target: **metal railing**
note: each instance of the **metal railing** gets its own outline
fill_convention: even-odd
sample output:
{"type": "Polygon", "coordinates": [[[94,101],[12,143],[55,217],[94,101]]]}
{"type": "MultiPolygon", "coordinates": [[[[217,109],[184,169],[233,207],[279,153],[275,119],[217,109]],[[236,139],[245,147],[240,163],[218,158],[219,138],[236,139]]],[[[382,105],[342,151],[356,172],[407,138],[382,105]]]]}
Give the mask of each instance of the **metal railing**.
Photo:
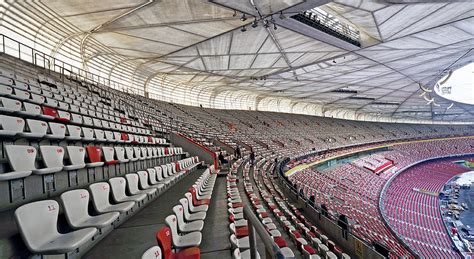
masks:
{"type": "Polygon", "coordinates": [[[285,258],[280,249],[274,242],[273,240],[258,218],[255,215],[249,205],[245,205],[243,209],[244,216],[247,220],[247,225],[249,232],[249,239],[250,251],[251,259],[256,259],[258,254],[257,245],[257,234],[264,245],[265,249],[265,258],[269,259],[272,258],[285,258]]]}

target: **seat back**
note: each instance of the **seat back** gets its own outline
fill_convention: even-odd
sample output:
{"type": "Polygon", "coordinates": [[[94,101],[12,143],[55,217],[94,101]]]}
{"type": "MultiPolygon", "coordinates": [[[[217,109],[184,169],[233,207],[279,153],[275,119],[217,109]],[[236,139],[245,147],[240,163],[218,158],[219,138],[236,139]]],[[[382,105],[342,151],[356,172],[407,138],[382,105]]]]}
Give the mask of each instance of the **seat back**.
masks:
{"type": "Polygon", "coordinates": [[[161,165],[162,172],[162,176],[165,178],[169,177],[168,172],[168,167],[165,165],[161,165]]]}
{"type": "Polygon", "coordinates": [[[111,131],[104,131],[106,140],[109,141],[114,141],[114,133],[111,131]]]}
{"type": "Polygon", "coordinates": [[[189,203],[187,199],[186,198],[182,198],[179,200],[183,208],[183,210],[184,218],[187,219],[191,216],[190,213],[189,203]]]}
{"type": "Polygon", "coordinates": [[[116,155],[118,160],[125,160],[125,149],[122,147],[114,147],[116,155]]]}
{"type": "Polygon", "coordinates": [[[85,127],[82,128],[84,138],[89,139],[94,139],[94,133],[93,129],[85,127]]]}
{"type": "Polygon", "coordinates": [[[43,121],[27,119],[27,129],[29,129],[29,132],[34,133],[45,135],[48,129],[48,127],[47,123],[43,121]]]}
{"type": "Polygon", "coordinates": [[[35,169],[35,161],[37,152],[35,148],[31,146],[15,145],[6,145],[5,148],[7,157],[10,165],[13,171],[30,171],[35,169]]]}
{"type": "Polygon", "coordinates": [[[40,146],[40,153],[46,168],[63,167],[64,152],[64,148],[60,146],[42,146],[44,145],[40,146]]]}
{"type": "Polygon", "coordinates": [[[82,130],[81,127],[73,125],[67,125],[67,128],[68,136],[80,139],[81,137],[82,130]]]}
{"type": "Polygon", "coordinates": [[[158,246],[154,246],[145,251],[146,252],[142,255],[141,259],[160,259],[164,258],[162,256],[161,248],[158,246]]]}
{"type": "Polygon", "coordinates": [[[133,148],[135,155],[136,158],[140,159],[142,158],[141,149],[140,147],[133,147],[133,148]]]}
{"type": "MultiPolygon", "coordinates": [[[[53,108],[47,106],[43,106],[42,108],[43,110],[43,114],[46,115],[50,116],[54,118],[58,118],[59,116],[57,110],[53,108]]],[[[50,100],[48,97],[47,100],[50,100]]]]}
{"type": "MultiPolygon", "coordinates": [[[[171,232],[172,241],[176,240],[180,237],[179,236],[177,225],[177,219],[175,215],[170,215],[165,218],[165,224],[170,228],[171,232]]],[[[174,242],[173,245],[175,245],[174,242]]]]}
{"type": "Polygon", "coordinates": [[[121,200],[126,197],[126,182],[125,178],[121,177],[115,177],[110,179],[109,180],[110,186],[112,191],[112,195],[115,201],[121,200]]]}
{"type": "Polygon", "coordinates": [[[75,228],[79,226],[81,222],[88,218],[89,191],[83,189],[76,189],[78,190],[73,190],[65,192],[60,196],[66,216],[66,218],[70,226],[75,227],[75,228]]]}
{"type": "Polygon", "coordinates": [[[158,181],[162,181],[164,179],[163,175],[162,168],[161,166],[157,166],[153,169],[155,169],[157,178],[158,181]]]}
{"type": "Polygon", "coordinates": [[[128,189],[130,193],[134,195],[138,193],[139,191],[138,185],[139,177],[137,174],[131,173],[133,174],[126,174],[125,176],[127,180],[128,185],[128,189]]]}
{"type": "Polygon", "coordinates": [[[102,149],[104,156],[105,161],[108,162],[114,161],[114,148],[112,147],[107,147],[103,146],[102,149]]]}
{"type": "Polygon", "coordinates": [[[110,205],[109,201],[110,185],[106,182],[101,182],[97,183],[94,183],[89,186],[89,190],[91,191],[93,204],[96,211],[100,212],[110,205]]]}
{"type": "Polygon", "coordinates": [[[194,208],[193,199],[193,197],[191,193],[190,192],[186,192],[188,193],[185,193],[185,198],[187,201],[188,205],[190,208],[194,208]]]}
{"type": "Polygon", "coordinates": [[[2,97],[0,99],[0,107],[6,109],[10,111],[20,111],[21,109],[21,102],[13,99],[2,97]]]}
{"type": "Polygon", "coordinates": [[[127,157],[127,159],[132,159],[136,158],[134,156],[133,148],[131,147],[126,147],[125,149],[127,157]]]}
{"type": "Polygon", "coordinates": [[[163,253],[164,259],[167,259],[172,258],[173,253],[172,250],[172,243],[171,230],[170,228],[165,226],[160,229],[156,234],[156,239],[158,244],[161,248],[163,253]]]}
{"type": "Polygon", "coordinates": [[[24,109],[28,114],[33,115],[40,115],[41,113],[41,107],[38,105],[26,102],[24,102],[23,107],[24,105],[24,109]]]}
{"type": "Polygon", "coordinates": [[[51,134],[56,136],[59,137],[64,137],[66,132],[66,126],[63,124],[53,122],[49,122],[49,126],[51,134]]]}
{"type": "Polygon", "coordinates": [[[177,219],[177,224],[180,226],[184,226],[186,224],[184,220],[184,210],[182,205],[177,205],[172,208],[174,209],[172,209],[177,219]]]}
{"type": "Polygon", "coordinates": [[[146,189],[149,188],[148,179],[148,172],[146,171],[138,171],[137,173],[139,177],[139,182],[140,186],[142,189],[146,189]]]}
{"type": "Polygon", "coordinates": [[[156,171],[154,168],[148,168],[147,171],[148,172],[149,180],[152,185],[157,184],[156,171]]]}
{"type": "Polygon", "coordinates": [[[98,129],[94,129],[95,138],[98,140],[105,140],[105,134],[103,130],[98,129]]]}
{"type": "Polygon", "coordinates": [[[85,150],[83,147],[79,146],[67,146],[66,149],[71,165],[85,165],[84,158],[85,160],[85,150]]]}
{"type": "Polygon", "coordinates": [[[16,132],[23,132],[25,126],[25,122],[22,118],[9,116],[1,115],[0,116],[0,129],[2,130],[16,132]]]}
{"type": "Polygon", "coordinates": [[[101,162],[102,153],[102,149],[100,147],[94,146],[87,146],[86,148],[88,157],[90,162],[92,163],[101,162]]]}
{"type": "Polygon", "coordinates": [[[53,200],[44,200],[26,204],[16,209],[14,214],[16,222],[22,237],[30,251],[36,251],[45,244],[58,235],[57,228],[57,223],[59,208],[59,204],[53,200]]]}

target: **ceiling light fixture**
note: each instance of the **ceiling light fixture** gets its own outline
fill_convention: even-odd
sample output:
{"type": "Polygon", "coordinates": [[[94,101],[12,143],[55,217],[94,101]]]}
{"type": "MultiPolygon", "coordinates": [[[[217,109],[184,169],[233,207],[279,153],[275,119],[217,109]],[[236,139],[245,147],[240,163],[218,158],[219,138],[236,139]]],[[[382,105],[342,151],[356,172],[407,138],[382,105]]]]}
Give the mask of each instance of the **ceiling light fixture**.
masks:
{"type": "Polygon", "coordinates": [[[286,17],[282,12],[281,10],[279,17],[281,19],[286,19],[286,17]]]}
{"type": "Polygon", "coordinates": [[[273,26],[274,24],[274,30],[277,30],[278,29],[276,24],[274,22],[273,26]]]}
{"type": "Polygon", "coordinates": [[[246,27],[244,25],[241,29],[241,32],[243,32],[247,31],[246,27]]]}
{"type": "Polygon", "coordinates": [[[240,19],[242,21],[246,21],[247,19],[246,15],[244,14],[243,13],[240,19]]]}
{"type": "Polygon", "coordinates": [[[254,21],[253,21],[251,26],[254,28],[258,27],[258,23],[256,17],[254,21]]]}

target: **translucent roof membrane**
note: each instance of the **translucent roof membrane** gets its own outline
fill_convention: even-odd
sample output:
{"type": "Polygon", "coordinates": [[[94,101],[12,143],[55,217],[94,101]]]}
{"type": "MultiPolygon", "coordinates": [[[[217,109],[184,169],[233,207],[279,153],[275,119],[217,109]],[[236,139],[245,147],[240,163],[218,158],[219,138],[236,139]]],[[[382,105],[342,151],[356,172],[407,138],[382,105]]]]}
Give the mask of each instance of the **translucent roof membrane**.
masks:
{"type": "Polygon", "coordinates": [[[467,104],[474,105],[474,63],[471,63],[454,71],[453,71],[439,81],[434,89],[438,95],[449,100],[453,101],[467,104]]]}

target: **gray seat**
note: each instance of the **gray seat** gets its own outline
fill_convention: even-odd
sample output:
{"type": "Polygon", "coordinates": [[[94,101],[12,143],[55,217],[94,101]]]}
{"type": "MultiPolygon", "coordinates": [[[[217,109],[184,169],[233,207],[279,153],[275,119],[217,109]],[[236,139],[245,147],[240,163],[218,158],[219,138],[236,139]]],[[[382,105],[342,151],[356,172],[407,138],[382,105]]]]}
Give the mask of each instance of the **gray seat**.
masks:
{"type": "Polygon", "coordinates": [[[142,259],[159,259],[163,258],[162,252],[160,247],[158,246],[153,246],[145,251],[141,258],[142,259]]]}
{"type": "Polygon", "coordinates": [[[27,138],[43,138],[46,134],[48,129],[48,125],[46,122],[37,120],[27,119],[26,122],[27,127],[26,127],[25,131],[18,134],[19,136],[27,138]]]}
{"type": "Polygon", "coordinates": [[[6,145],[5,148],[6,153],[10,166],[13,171],[5,173],[0,173],[0,181],[4,181],[22,178],[26,177],[32,174],[32,170],[36,169],[35,166],[36,152],[37,152],[35,148],[30,146],[16,145],[6,145]]]}
{"type": "Polygon", "coordinates": [[[155,189],[159,190],[164,187],[164,185],[156,182],[156,173],[155,175],[154,169],[147,169],[147,171],[138,171],[137,173],[139,177],[139,182],[140,188],[144,190],[149,189],[155,189]],[[155,178],[155,183],[151,185],[148,184],[150,178],[151,179],[154,178],[155,178]],[[153,176],[149,175],[149,171],[152,171],[153,176]]]}
{"type": "Polygon", "coordinates": [[[174,247],[179,249],[189,247],[195,247],[200,245],[202,238],[202,234],[199,232],[193,232],[182,235],[181,236],[178,232],[177,225],[177,220],[175,215],[171,215],[167,217],[166,216],[165,223],[171,230],[172,240],[174,247]]]}
{"type": "Polygon", "coordinates": [[[91,191],[92,197],[93,205],[96,211],[100,213],[115,212],[126,213],[131,210],[134,206],[136,202],[130,201],[124,202],[116,204],[110,204],[109,199],[110,189],[110,185],[106,182],[102,182],[98,183],[94,183],[89,186],[89,190],[91,191]]]}
{"type": "Polygon", "coordinates": [[[41,201],[30,203],[17,208],[15,212],[15,219],[23,239],[26,245],[31,252],[39,254],[62,254],[67,253],[79,248],[87,242],[91,241],[93,236],[97,233],[97,228],[86,228],[63,234],[59,233],[57,230],[57,225],[59,206],[57,202],[53,200],[44,200],[41,201]]]}
{"type": "Polygon", "coordinates": [[[47,146],[43,145],[39,147],[41,156],[43,161],[43,163],[45,166],[44,168],[34,169],[32,170],[34,174],[42,175],[45,174],[49,174],[61,171],[63,169],[63,165],[64,151],[63,147],[57,146],[47,146]]]}
{"type": "Polygon", "coordinates": [[[23,132],[25,126],[25,122],[22,118],[9,116],[1,115],[0,116],[0,136],[8,137],[12,137],[22,132],[23,132]]]}
{"type": "Polygon", "coordinates": [[[115,177],[110,179],[109,178],[109,182],[112,190],[112,196],[114,201],[118,203],[127,201],[142,202],[147,196],[146,194],[142,193],[134,195],[128,196],[126,194],[126,179],[122,177],[115,177]]]}
{"type": "Polygon", "coordinates": [[[49,122],[49,126],[50,132],[44,136],[46,137],[44,138],[53,139],[64,139],[65,137],[66,130],[66,126],[63,124],[53,122],[49,122]]]}
{"type": "Polygon", "coordinates": [[[139,178],[138,174],[126,174],[125,177],[127,180],[129,193],[133,195],[144,194],[148,195],[146,196],[151,196],[155,194],[157,191],[157,189],[155,188],[151,188],[140,190],[138,186],[139,182],[139,178]]]}
{"type": "Polygon", "coordinates": [[[71,163],[68,165],[64,165],[63,168],[65,170],[77,170],[85,167],[86,166],[85,161],[85,150],[86,149],[81,146],[68,146],[66,147],[67,155],[67,160],[71,163]]]}
{"type": "Polygon", "coordinates": [[[62,201],[67,220],[70,226],[76,229],[79,228],[92,227],[103,228],[109,226],[119,217],[120,213],[118,212],[110,212],[95,216],[90,216],[88,212],[89,196],[89,192],[84,189],[78,189],[65,192],[60,196],[62,201]]]}
{"type": "Polygon", "coordinates": [[[147,169],[147,170],[149,177],[149,179],[151,186],[161,189],[165,187],[165,184],[158,182],[157,178],[156,171],[154,168],[151,168],[147,169]]]}
{"type": "Polygon", "coordinates": [[[117,159],[119,162],[120,163],[125,163],[129,162],[129,159],[126,159],[125,156],[125,148],[121,147],[114,147],[117,158],[117,159]]]}
{"type": "Polygon", "coordinates": [[[189,222],[185,222],[184,217],[183,206],[181,205],[177,205],[173,207],[173,212],[174,212],[177,219],[177,223],[179,231],[179,232],[184,233],[192,232],[196,231],[200,232],[203,228],[204,224],[204,220],[197,220],[189,222]]]}

